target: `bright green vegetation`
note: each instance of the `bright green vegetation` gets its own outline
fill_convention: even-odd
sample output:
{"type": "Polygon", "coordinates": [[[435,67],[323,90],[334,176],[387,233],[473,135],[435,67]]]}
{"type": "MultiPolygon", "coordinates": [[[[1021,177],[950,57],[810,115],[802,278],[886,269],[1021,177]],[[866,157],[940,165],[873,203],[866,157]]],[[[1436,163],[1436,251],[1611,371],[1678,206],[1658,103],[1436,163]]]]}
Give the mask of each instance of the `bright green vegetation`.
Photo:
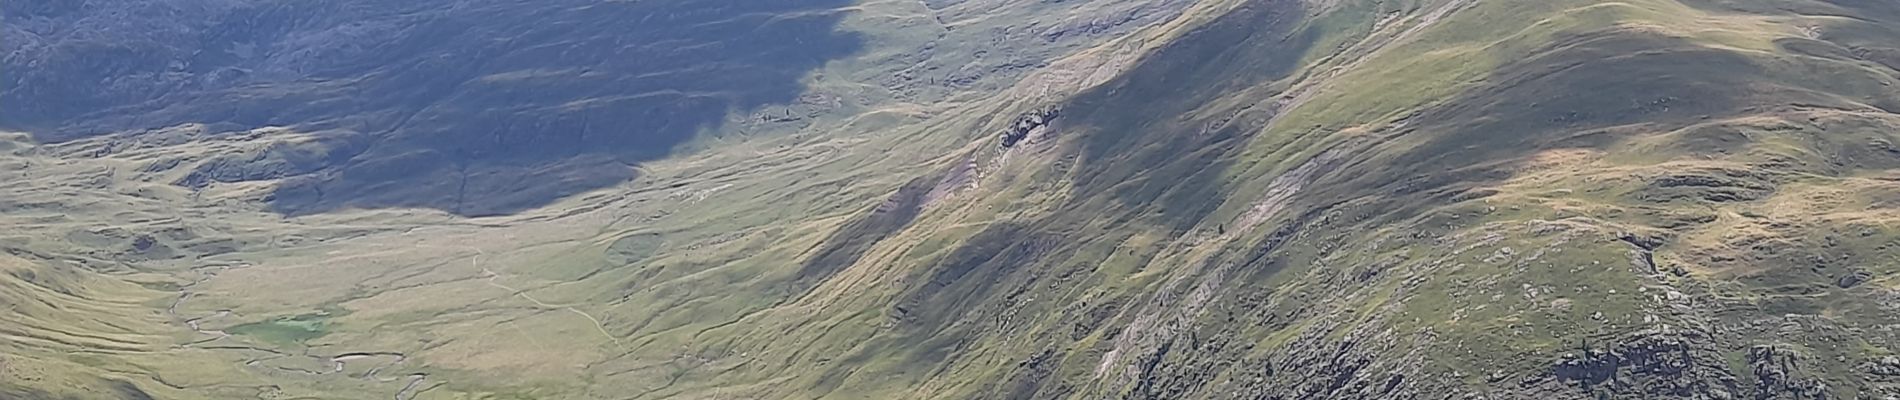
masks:
{"type": "Polygon", "coordinates": [[[1317,398],[1788,399],[1900,397],[1900,206],[1900,4],[1874,1],[1630,0],[1617,2],[1414,0],[1097,2],[866,2],[832,10],[864,46],[802,76],[797,100],[732,112],[669,155],[639,162],[637,177],[503,215],[473,218],[431,208],[344,209],[286,217],[269,207],[277,178],[180,188],[181,166],[301,138],[295,127],[201,142],[189,125],[144,134],[192,139],[144,142],[116,135],[37,145],[20,138],[3,162],[31,172],[6,185],[3,246],[28,255],[8,267],[0,297],[17,309],[0,372],[40,379],[0,381],[0,398],[140,389],[155,398],[290,398],[543,399],[902,398],[1317,398]],[[1027,114],[1056,108],[1060,115],[1009,148],[999,138],[1027,114]]]}
{"type": "Polygon", "coordinates": [[[249,336],[271,343],[279,345],[293,345],[324,336],[324,321],[326,317],[313,314],[309,314],[275,319],[233,326],[225,329],[228,333],[249,336]]]}

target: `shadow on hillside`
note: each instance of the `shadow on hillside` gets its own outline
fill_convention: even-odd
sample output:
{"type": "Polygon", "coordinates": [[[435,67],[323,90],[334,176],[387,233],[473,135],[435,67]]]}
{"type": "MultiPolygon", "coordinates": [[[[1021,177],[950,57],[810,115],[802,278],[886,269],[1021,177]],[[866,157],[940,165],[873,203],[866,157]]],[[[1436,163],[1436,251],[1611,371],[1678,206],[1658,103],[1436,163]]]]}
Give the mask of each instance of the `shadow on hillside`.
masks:
{"type": "MultiPolygon", "coordinates": [[[[435,0],[370,6],[347,1],[266,2],[223,12],[187,37],[164,37],[177,43],[63,43],[43,57],[75,61],[69,71],[33,71],[9,83],[8,98],[84,105],[88,112],[58,123],[40,141],[62,141],[95,134],[200,122],[229,130],[278,125],[316,132],[327,161],[314,173],[293,172],[262,178],[288,178],[269,200],[274,209],[288,215],[318,213],[344,208],[428,207],[465,215],[509,214],[536,207],[575,193],[622,183],[633,177],[635,163],[665,156],[683,143],[739,114],[764,124],[800,124],[766,107],[825,101],[809,99],[801,80],[824,63],[856,52],[862,45],[858,35],[836,31],[848,0],[670,0],[624,1],[435,0]],[[69,84],[76,81],[119,81],[152,75],[151,68],[171,68],[170,74],[190,77],[169,88],[92,96],[69,84]]],[[[256,174],[199,171],[217,181],[233,176],[257,178],[256,174]]],[[[8,124],[49,124],[8,116],[8,124]]]]}
{"type": "MultiPolygon", "coordinates": [[[[1314,43],[1318,35],[1300,25],[1305,11],[1301,2],[1253,1],[1225,14],[1169,46],[1147,56],[1123,75],[1083,93],[1062,106],[1063,134],[1079,134],[1074,192],[1057,210],[1032,221],[991,224],[966,238],[927,266],[908,273],[906,286],[887,312],[902,337],[870,343],[848,357],[895,354],[916,371],[937,371],[968,356],[967,346],[988,337],[1018,335],[1029,344],[1064,340],[1049,336],[1027,336],[1038,324],[1055,323],[1072,331],[1071,340],[1105,327],[1115,308],[1097,308],[1090,321],[1050,322],[1067,316],[1057,307],[1087,303],[1076,286],[1100,283],[1087,278],[1106,261],[1107,254],[1088,253],[1087,243],[1113,242],[1126,225],[1151,225],[1179,231],[1191,228],[1217,205],[1224,189],[1219,173],[1232,161],[1224,156],[1245,140],[1245,128],[1238,124],[1204,132],[1205,121],[1180,118],[1235,89],[1283,79],[1296,70],[1300,58],[1314,43]]],[[[806,264],[800,279],[820,279],[856,261],[871,244],[894,230],[872,213],[851,223],[828,240],[826,250],[806,264]]],[[[1050,364],[1026,361],[1016,366],[1030,371],[996,384],[986,398],[1040,398],[1071,389],[1050,374],[1050,364]]],[[[855,369],[830,369],[812,389],[822,394],[841,389],[855,369]]]]}
{"type": "MultiPolygon", "coordinates": [[[[1303,309],[1301,294],[1276,294],[1273,278],[1289,267],[1316,257],[1282,245],[1297,240],[1316,249],[1337,238],[1349,218],[1327,215],[1342,200],[1370,198],[1390,220],[1404,220],[1447,202],[1440,194],[1509,177],[1518,161],[1547,148],[1606,146],[1621,138],[1589,133],[1615,126],[1649,123],[1661,129],[1698,121],[1700,116],[1735,113],[1751,104],[1751,83],[1770,80],[1757,65],[1737,53],[1698,46],[1683,40],[1626,30],[1573,35],[1532,59],[1507,61],[1484,85],[1459,94],[1420,114],[1411,133],[1368,144],[1371,151],[1308,187],[1287,210],[1295,216],[1255,243],[1234,243],[1206,264],[1235,266],[1197,268],[1185,285],[1159,284],[1148,295],[1128,298],[1106,322],[1069,309],[1032,309],[1008,297],[1010,287],[1034,287],[1033,293],[1067,293],[1070,289],[1035,280],[1067,275],[1061,264],[1070,254],[1038,248],[1026,233],[1003,231],[999,240],[978,234],[906,293],[918,306],[897,312],[935,330],[906,347],[914,349],[913,364],[933,365],[956,359],[959,344],[986,331],[951,331],[943,321],[954,318],[976,321],[1010,318],[1076,330],[1074,336],[1048,338],[1036,345],[1081,354],[1089,330],[1123,328],[1112,335],[1155,335],[1157,341],[1129,357],[1142,363],[1130,374],[1126,397],[1163,398],[1203,390],[1244,360],[1234,355],[1256,351],[1254,341],[1233,338],[1253,326],[1287,326],[1284,311],[1256,312],[1268,296],[1280,296],[1282,307],[1303,309]],[[1172,328],[1172,334],[1146,333],[1135,321],[1177,311],[1192,325],[1172,328]],[[1189,305],[1197,295],[1216,305],[1201,310],[1189,305]],[[1224,308],[1227,318],[1200,317],[1224,308]]],[[[1114,193],[1108,204],[1084,194],[1051,225],[1068,232],[1092,232],[1093,224],[1157,217],[1179,231],[1207,217],[1206,208],[1228,195],[1215,179],[1226,169],[1222,161],[1204,161],[1229,154],[1252,126],[1199,134],[1140,126],[1138,119],[1115,120],[1122,112],[1104,112],[1105,127],[1130,127],[1125,131],[1090,138],[1083,155],[1103,171],[1079,179],[1086,194],[1114,193]],[[1141,170],[1157,181],[1143,182],[1122,170],[1141,170]],[[1103,210],[1137,210],[1124,215],[1103,215],[1103,210]]],[[[1120,86],[1104,86],[1106,97],[1079,101],[1078,105],[1115,105],[1125,94],[1149,104],[1196,103],[1198,92],[1175,92],[1158,82],[1193,70],[1144,63],[1120,86]]],[[[1075,390],[1062,380],[1064,364],[1039,364],[1031,359],[1010,373],[1010,398],[1035,398],[1075,390]]],[[[1309,394],[1338,389],[1355,376],[1289,372],[1303,377],[1309,394]]],[[[1100,351],[1123,351],[1121,347],[1096,345],[1100,351]]]]}
{"type": "MultiPolygon", "coordinates": [[[[876,354],[901,354],[907,365],[936,369],[963,356],[961,347],[983,336],[1022,332],[991,326],[991,321],[1055,312],[1041,307],[1075,299],[1040,297],[1029,293],[1083,293],[1067,287],[1091,282],[1083,278],[1103,260],[1078,258],[1083,244],[1116,234],[1116,224],[1151,224],[1178,230],[1188,229],[1213,208],[1223,189],[1218,179],[1229,160],[1221,157],[1242,141],[1243,128],[1229,126],[1214,132],[1200,132],[1204,121],[1183,121],[1178,117],[1234,89],[1282,79],[1297,69],[1299,58],[1318,36],[1299,27],[1304,10],[1300,2],[1256,1],[1224,15],[1171,46],[1146,57],[1123,76],[1090,90],[1062,107],[1062,119],[1076,128],[1060,134],[1081,134],[1075,194],[1061,209],[1033,222],[992,224],[968,237],[928,266],[909,273],[906,286],[888,312],[897,328],[909,336],[863,346],[855,358],[876,354]]],[[[915,210],[880,208],[842,227],[801,270],[800,282],[821,281],[856,261],[877,241],[903,227],[915,210]]],[[[1025,398],[1041,389],[1045,377],[1013,380],[998,398],[1025,398]]],[[[834,369],[812,389],[820,393],[837,390],[854,370],[834,369]]],[[[894,197],[892,204],[906,204],[904,191],[923,191],[937,177],[925,176],[894,197]]],[[[813,284],[801,283],[793,290],[805,290],[813,284]]]]}
{"type": "MultiPolygon", "coordinates": [[[[1225,190],[1217,179],[1233,160],[1224,158],[1257,127],[1241,123],[1209,125],[1215,121],[1186,121],[1180,117],[1240,89],[1287,78],[1319,37],[1318,28],[1302,25],[1306,10],[1300,2],[1259,1],[1247,4],[1220,17],[1168,47],[1145,58],[1122,77],[1081,94],[1066,106],[1064,114],[1071,124],[1091,127],[1084,140],[1077,168],[1086,172],[1077,178],[1081,202],[1072,205],[1079,215],[1094,215],[1101,210],[1125,210],[1153,215],[1134,217],[1180,230],[1191,228],[1216,207],[1225,190]],[[1098,203],[1107,199],[1117,202],[1112,205],[1098,203]]],[[[1262,107],[1244,112],[1270,112],[1262,107]]]]}
{"type": "Polygon", "coordinates": [[[1758,83],[1775,81],[1755,61],[1733,51],[1707,47],[1682,39],[1639,30],[1610,29],[1563,36],[1531,58],[1505,61],[1482,85],[1465,91],[1413,117],[1413,127],[1371,145],[1372,151],[1361,154],[1354,171],[1334,175],[1314,188],[1316,201],[1338,201],[1371,194],[1385,206],[1383,213],[1393,220],[1414,217],[1467,191],[1509,180],[1531,156],[1546,150],[1570,148],[1607,148],[1629,138],[1613,128],[1643,127],[1634,131],[1665,132],[1714,118],[1746,112],[1750,106],[1770,106],[1779,101],[1807,98],[1794,92],[1766,93],[1758,83]]]}
{"type": "MultiPolygon", "coordinates": [[[[1208,135],[1192,132],[1199,124],[1171,124],[1181,115],[1223,93],[1218,90],[1192,92],[1197,88],[1227,89],[1282,79],[1297,67],[1298,58],[1285,55],[1304,53],[1317,37],[1311,30],[1295,31],[1304,10],[1299,2],[1256,1],[1229,12],[1179,43],[1145,58],[1124,76],[1090,90],[1063,107],[1064,119],[1094,130],[1087,132],[1078,166],[1083,182],[1074,201],[1064,206],[1069,210],[1039,227],[1011,227],[1008,234],[1037,235],[1037,231],[1073,230],[1099,216],[1104,209],[1125,215],[1159,214],[1158,223],[1185,230],[1214,207],[1220,188],[1215,174],[1196,172],[1225,170],[1227,161],[1218,157],[1239,143],[1239,129],[1233,126],[1208,135]]],[[[942,175],[928,175],[910,182],[878,209],[861,214],[825,239],[796,275],[788,293],[796,297],[862,258],[875,244],[907,227],[920,211],[921,197],[942,175]]],[[[1040,262],[1045,255],[1029,252],[1006,258],[959,257],[932,268],[928,286],[915,288],[907,300],[954,297],[939,304],[911,305],[910,317],[937,321],[970,311],[963,308],[943,309],[942,305],[975,306],[963,298],[982,298],[1015,267],[989,264],[1040,262]],[[998,270],[969,277],[986,283],[961,284],[968,270],[998,270]],[[934,293],[950,286],[971,292],[952,296],[934,293]]],[[[963,246],[995,247],[973,240],[963,246]]]]}

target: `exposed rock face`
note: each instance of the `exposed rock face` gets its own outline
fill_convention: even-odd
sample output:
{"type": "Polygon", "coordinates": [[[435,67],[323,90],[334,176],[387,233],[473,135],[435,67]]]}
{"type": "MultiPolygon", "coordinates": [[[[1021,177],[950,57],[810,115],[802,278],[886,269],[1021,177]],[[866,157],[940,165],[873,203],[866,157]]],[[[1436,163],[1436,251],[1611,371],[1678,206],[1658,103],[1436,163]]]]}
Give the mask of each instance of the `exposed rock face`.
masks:
{"type": "Polygon", "coordinates": [[[1002,148],[1010,148],[1044,129],[1059,116],[1059,108],[1046,108],[1025,113],[1019,116],[999,134],[1002,148]]]}
{"type": "Polygon", "coordinates": [[[1585,393],[1596,393],[1687,398],[1725,399],[1742,393],[1737,381],[1725,371],[1719,354],[1708,336],[1699,333],[1682,331],[1651,331],[1633,335],[1604,349],[1585,348],[1565,355],[1551,372],[1557,379],[1579,388],[1585,393]]]}
{"type": "Polygon", "coordinates": [[[1873,362],[1868,363],[1863,369],[1867,372],[1874,375],[1887,377],[1900,376],[1900,356],[1884,356],[1873,362]]]}
{"type": "Polygon", "coordinates": [[[1855,269],[1837,279],[1836,285],[1842,288],[1853,288],[1874,278],[1871,272],[1863,269],[1855,269]]]}
{"type": "Polygon", "coordinates": [[[1688,198],[1695,198],[1712,202],[1730,202],[1762,199],[1772,193],[1776,187],[1772,181],[1758,172],[1739,169],[1713,168],[1711,169],[1684,171],[1653,178],[1640,196],[1643,200],[1660,202],[1673,201],[1688,198]]]}
{"type": "Polygon", "coordinates": [[[1781,349],[1771,345],[1758,345],[1749,348],[1746,360],[1754,371],[1756,398],[1799,399],[1826,399],[1830,397],[1827,384],[1807,376],[1801,365],[1803,357],[1797,352],[1789,349],[1781,349]]]}

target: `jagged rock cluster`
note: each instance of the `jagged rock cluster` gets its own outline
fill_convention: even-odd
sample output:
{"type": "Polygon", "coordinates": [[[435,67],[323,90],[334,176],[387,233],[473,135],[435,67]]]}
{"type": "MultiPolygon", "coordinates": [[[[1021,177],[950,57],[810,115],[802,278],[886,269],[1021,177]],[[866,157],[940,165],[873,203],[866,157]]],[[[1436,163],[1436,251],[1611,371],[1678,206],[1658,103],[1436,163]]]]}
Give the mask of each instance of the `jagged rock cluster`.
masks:
{"type": "Polygon", "coordinates": [[[1001,147],[1006,148],[1012,147],[1029,137],[1031,133],[1050,124],[1059,114],[1059,108],[1042,108],[1021,115],[1003,131],[999,135],[1002,139],[1001,147]]]}

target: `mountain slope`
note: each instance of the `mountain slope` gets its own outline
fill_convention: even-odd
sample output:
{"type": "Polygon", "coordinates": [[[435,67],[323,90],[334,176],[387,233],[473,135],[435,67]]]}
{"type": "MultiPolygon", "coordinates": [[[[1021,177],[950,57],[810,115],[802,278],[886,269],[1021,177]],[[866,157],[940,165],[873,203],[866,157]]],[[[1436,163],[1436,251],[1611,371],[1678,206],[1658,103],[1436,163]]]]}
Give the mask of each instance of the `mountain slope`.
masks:
{"type": "MultiPolygon", "coordinates": [[[[817,51],[825,61],[790,68],[801,90],[713,112],[684,139],[658,147],[615,142],[647,131],[628,128],[584,151],[561,153],[523,162],[446,161],[472,187],[382,191],[405,180],[375,175],[354,189],[322,191],[336,204],[283,208],[296,189],[340,184],[375,157],[447,149],[476,122],[449,114],[345,134],[314,118],[233,127],[196,115],[122,107],[6,118],[38,132],[6,159],[25,168],[4,199],[15,234],[4,245],[47,260],[10,263],[9,303],[82,310],[61,318],[37,307],[9,318],[26,328],[2,343],[56,380],[0,382],[1,394],[95,398],[373,397],[472,398],[1873,398],[1900,395],[1892,202],[1900,131],[1900,5],[1870,1],[1712,1],[1258,0],[1037,2],[974,1],[783,5],[767,19],[836,18],[837,30],[799,31],[856,42],[843,51],[793,40],[748,45],[817,51]],[[546,182],[598,164],[639,171],[574,186],[546,182]],[[478,193],[510,197],[481,211],[433,202],[478,193]],[[111,122],[106,115],[149,122],[63,137],[111,122]],[[207,180],[201,171],[275,170],[207,180]],[[363,135],[366,145],[335,145],[337,135],[363,135]],[[593,152],[663,154],[601,160],[593,152]],[[99,358],[59,355],[72,349],[99,349],[99,358]],[[427,201],[374,201],[383,194],[427,201]]],[[[490,17],[470,26],[533,38],[494,51],[552,64],[542,51],[587,51],[622,29],[718,42],[753,36],[606,25],[620,14],[552,8],[533,28],[490,17]]],[[[491,112],[461,100],[499,92],[454,79],[453,95],[397,110],[491,112]]],[[[511,13],[505,2],[478,2],[407,16],[430,24],[511,13]]],[[[544,84],[522,81],[521,94],[635,95],[567,76],[544,84]]],[[[717,22],[766,16],[662,13],[675,3],[657,1],[625,11],[717,22]]],[[[72,16],[52,2],[6,11],[11,19],[72,16]]],[[[643,70],[593,51],[577,62],[624,74],[643,70]]],[[[8,85],[9,101],[51,94],[17,79],[8,85]]],[[[293,78],[301,84],[379,91],[377,84],[293,78]]],[[[231,101],[282,117],[276,102],[231,101]]],[[[229,5],[154,1],[182,11],[229,5]]],[[[221,107],[194,97],[169,110],[221,107]]],[[[375,106],[324,111],[353,119],[375,106]]],[[[530,135],[574,133],[552,126],[521,130],[530,135]]],[[[401,62],[343,57],[376,68],[401,62]]]]}
{"type": "Polygon", "coordinates": [[[1412,397],[1461,392],[1508,397],[1682,396],[1854,396],[1892,391],[1882,370],[1893,339],[1877,333],[1892,313],[1870,264],[1883,264],[1885,247],[1843,245],[1828,218],[1853,218],[1872,244],[1884,242],[1867,203],[1881,196],[1840,180],[1884,172],[1887,157],[1849,148],[1890,139],[1893,68],[1857,55],[1885,52],[1881,42],[1830,33],[1878,30],[1887,5],[1766,12],[1733,5],[1652,3],[1466,3],[1315,5],[1269,2],[1242,6],[1153,54],[1127,74],[1063,105],[1053,150],[1011,148],[966,209],[929,213],[844,271],[843,282],[820,288],[733,345],[728,354],[782,354],[784,365],[839,364],[808,384],[832,395],[887,389],[919,397],[1412,397]],[[1777,188],[1805,180],[1832,188],[1834,211],[1808,210],[1772,218],[1762,210],[1786,208],[1777,188]],[[1729,236],[1737,224],[1778,227],[1751,238],[1729,236]],[[811,315],[838,315],[812,325],[811,315]]]}

